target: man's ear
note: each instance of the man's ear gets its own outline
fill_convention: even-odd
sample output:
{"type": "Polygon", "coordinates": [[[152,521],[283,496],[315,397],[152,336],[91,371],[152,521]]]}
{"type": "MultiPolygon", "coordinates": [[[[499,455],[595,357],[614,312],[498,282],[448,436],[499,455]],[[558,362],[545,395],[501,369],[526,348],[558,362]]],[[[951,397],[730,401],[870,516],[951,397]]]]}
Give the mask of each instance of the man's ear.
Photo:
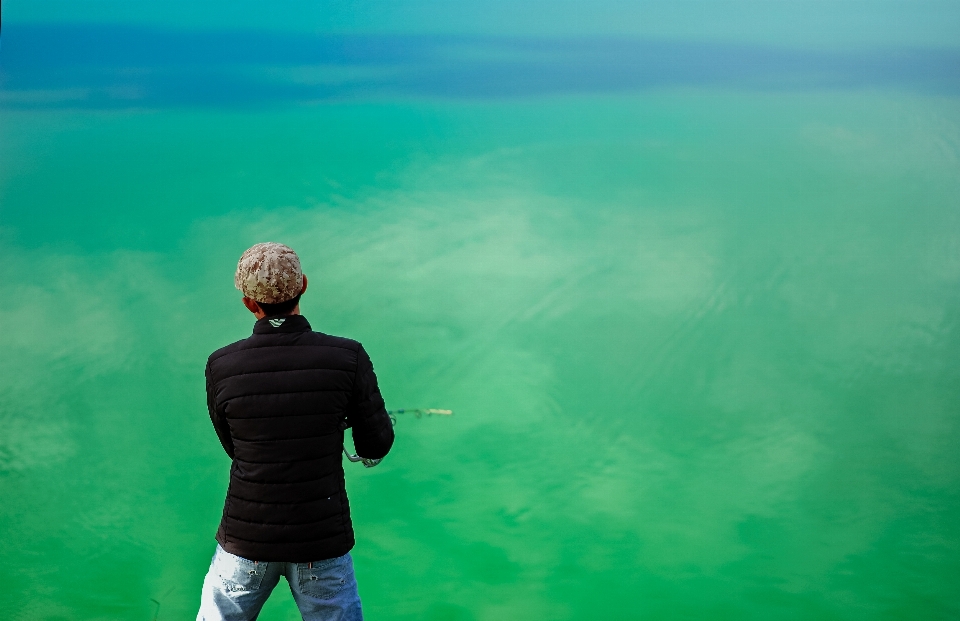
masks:
{"type": "Polygon", "coordinates": [[[302,276],[303,281],[303,285],[301,293],[301,296],[307,289],[307,283],[308,285],[307,277],[304,273],[302,276]]]}
{"type": "Polygon", "coordinates": [[[257,302],[252,299],[247,297],[243,297],[242,301],[244,305],[249,311],[255,315],[262,313],[262,310],[257,303],[257,302]]]}

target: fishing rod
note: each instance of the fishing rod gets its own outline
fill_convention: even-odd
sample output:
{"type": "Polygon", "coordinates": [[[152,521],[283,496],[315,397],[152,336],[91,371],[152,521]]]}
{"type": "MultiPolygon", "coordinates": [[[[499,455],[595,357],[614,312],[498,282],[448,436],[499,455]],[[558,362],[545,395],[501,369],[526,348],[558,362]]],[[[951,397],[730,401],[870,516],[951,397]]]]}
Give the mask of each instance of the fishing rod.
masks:
{"type": "MultiPolygon", "coordinates": [[[[447,409],[435,409],[431,408],[423,409],[418,408],[414,409],[406,408],[406,409],[387,410],[387,412],[394,427],[396,423],[396,415],[408,413],[412,414],[417,418],[434,415],[452,416],[454,411],[447,409]]],[[[379,464],[383,458],[377,459],[370,459],[361,457],[356,454],[351,454],[344,444],[343,451],[344,454],[350,462],[361,462],[367,468],[371,468],[379,464]]]]}

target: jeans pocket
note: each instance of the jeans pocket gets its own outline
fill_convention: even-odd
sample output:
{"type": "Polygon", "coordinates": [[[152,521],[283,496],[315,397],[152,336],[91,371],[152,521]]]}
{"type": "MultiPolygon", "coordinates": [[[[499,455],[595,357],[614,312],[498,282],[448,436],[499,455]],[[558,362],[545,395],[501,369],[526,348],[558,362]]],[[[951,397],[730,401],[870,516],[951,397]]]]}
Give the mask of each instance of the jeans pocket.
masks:
{"type": "Polygon", "coordinates": [[[214,562],[216,570],[223,583],[226,591],[233,592],[256,591],[260,587],[266,568],[268,564],[248,560],[219,549],[214,562]]]}
{"type": "Polygon", "coordinates": [[[348,554],[341,557],[310,563],[298,563],[299,585],[300,591],[307,595],[321,599],[333,599],[346,585],[352,569],[348,554]]]}

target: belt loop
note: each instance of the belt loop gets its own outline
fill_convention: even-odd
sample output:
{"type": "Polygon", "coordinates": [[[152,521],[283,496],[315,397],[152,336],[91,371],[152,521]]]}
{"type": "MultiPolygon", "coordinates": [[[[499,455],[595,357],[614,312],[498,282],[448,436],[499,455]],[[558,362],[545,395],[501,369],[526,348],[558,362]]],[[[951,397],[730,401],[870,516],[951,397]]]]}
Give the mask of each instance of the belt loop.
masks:
{"type": "Polygon", "coordinates": [[[312,569],[312,562],[309,562],[308,564],[308,568],[311,569],[312,569]]]}

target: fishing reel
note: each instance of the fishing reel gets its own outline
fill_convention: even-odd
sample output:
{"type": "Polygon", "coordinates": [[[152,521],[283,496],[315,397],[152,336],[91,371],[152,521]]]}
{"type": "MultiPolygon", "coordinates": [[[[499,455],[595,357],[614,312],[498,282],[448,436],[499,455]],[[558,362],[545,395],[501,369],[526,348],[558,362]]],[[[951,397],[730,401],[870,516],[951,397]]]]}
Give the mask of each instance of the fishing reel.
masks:
{"type": "MultiPolygon", "coordinates": [[[[453,415],[453,411],[445,409],[398,409],[396,410],[388,410],[387,413],[390,417],[392,426],[396,424],[396,415],[400,414],[411,413],[417,418],[421,418],[425,415],[438,415],[449,416],[453,415]]],[[[365,468],[372,468],[379,464],[384,458],[374,459],[368,459],[355,454],[350,453],[344,444],[343,453],[350,462],[361,462],[365,468]]]]}

